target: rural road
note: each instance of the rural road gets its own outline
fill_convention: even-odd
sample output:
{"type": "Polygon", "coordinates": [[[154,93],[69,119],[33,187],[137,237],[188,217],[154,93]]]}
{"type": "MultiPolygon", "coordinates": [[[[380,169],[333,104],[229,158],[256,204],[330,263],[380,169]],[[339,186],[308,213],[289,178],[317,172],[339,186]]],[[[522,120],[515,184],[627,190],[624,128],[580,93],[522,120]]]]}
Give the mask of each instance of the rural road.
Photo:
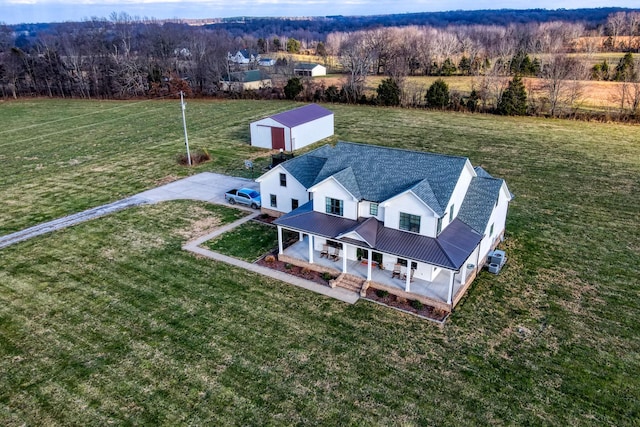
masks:
{"type": "Polygon", "coordinates": [[[245,187],[259,190],[259,185],[252,180],[208,172],[203,172],[138,194],[112,203],[94,208],[31,227],[23,230],[0,237],[0,249],[22,241],[83,222],[130,207],[145,204],[151,204],[163,201],[183,199],[198,200],[221,204],[225,203],[224,193],[232,188],[245,187]]]}

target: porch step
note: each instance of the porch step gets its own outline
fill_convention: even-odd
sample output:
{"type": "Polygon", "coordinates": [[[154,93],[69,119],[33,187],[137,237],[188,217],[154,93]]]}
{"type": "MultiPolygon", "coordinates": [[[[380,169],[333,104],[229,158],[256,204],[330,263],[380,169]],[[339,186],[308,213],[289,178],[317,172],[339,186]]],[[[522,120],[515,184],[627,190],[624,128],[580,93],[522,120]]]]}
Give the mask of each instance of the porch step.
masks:
{"type": "Polygon", "coordinates": [[[343,273],[336,278],[334,283],[335,285],[351,291],[359,293],[363,286],[366,280],[352,275],[343,273]]]}

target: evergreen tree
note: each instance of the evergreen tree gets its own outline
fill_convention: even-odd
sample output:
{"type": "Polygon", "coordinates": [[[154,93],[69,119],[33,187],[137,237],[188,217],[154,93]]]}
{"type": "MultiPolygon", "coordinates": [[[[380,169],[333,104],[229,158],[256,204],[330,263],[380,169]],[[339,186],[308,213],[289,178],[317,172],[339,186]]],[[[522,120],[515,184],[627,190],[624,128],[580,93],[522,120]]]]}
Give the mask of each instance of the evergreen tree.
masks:
{"type": "Polygon", "coordinates": [[[509,83],[507,88],[503,93],[497,107],[497,113],[504,115],[526,115],[527,109],[527,98],[525,86],[520,76],[515,76],[509,83]]]}
{"type": "Polygon", "coordinates": [[[301,45],[299,41],[293,38],[289,38],[287,41],[287,52],[290,53],[299,53],[301,45]]]}
{"type": "Polygon", "coordinates": [[[284,89],[284,93],[286,98],[292,100],[296,98],[303,90],[303,85],[299,77],[294,77],[289,79],[284,89]]]}
{"type": "Polygon", "coordinates": [[[614,80],[617,81],[629,81],[634,79],[636,74],[632,53],[628,52],[620,60],[617,66],[616,65],[614,80]]]}
{"type": "Polygon", "coordinates": [[[426,101],[428,107],[437,108],[444,108],[448,105],[450,101],[450,97],[448,85],[441,79],[437,79],[428,89],[425,97],[426,101]]]}
{"type": "Polygon", "coordinates": [[[379,104],[387,106],[396,106],[400,105],[400,97],[401,91],[395,80],[388,78],[381,82],[377,89],[377,100],[379,104]]]}

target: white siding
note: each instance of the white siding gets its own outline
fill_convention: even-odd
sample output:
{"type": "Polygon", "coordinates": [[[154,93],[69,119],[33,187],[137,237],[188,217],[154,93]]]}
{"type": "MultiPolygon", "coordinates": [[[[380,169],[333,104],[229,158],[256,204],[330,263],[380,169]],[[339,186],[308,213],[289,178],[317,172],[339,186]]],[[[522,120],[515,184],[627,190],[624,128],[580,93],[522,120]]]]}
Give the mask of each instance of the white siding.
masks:
{"type": "Polygon", "coordinates": [[[454,209],[454,214],[453,218],[454,220],[457,216],[466,194],[469,186],[474,174],[473,169],[469,161],[467,160],[465,165],[457,182],[451,197],[446,207],[442,223],[442,232],[450,222],[449,219],[451,206],[453,205],[454,209]]]}
{"type": "Polygon", "coordinates": [[[359,203],[358,210],[358,216],[367,218],[372,216],[381,221],[383,221],[385,208],[384,208],[382,203],[378,204],[378,215],[370,215],[370,207],[373,202],[367,201],[363,201],[359,203]]]}
{"type": "Polygon", "coordinates": [[[263,207],[286,213],[291,211],[291,199],[297,199],[300,207],[308,201],[308,196],[305,187],[301,184],[288,172],[282,166],[277,166],[259,178],[262,203],[263,207]],[[280,173],[285,173],[287,177],[286,183],[286,187],[280,186],[280,173]],[[270,194],[276,195],[277,201],[277,207],[271,207],[270,202],[270,194]]]}
{"type": "MultiPolygon", "coordinates": [[[[251,145],[253,146],[270,149],[272,148],[271,131],[271,127],[284,128],[283,125],[270,118],[265,118],[265,119],[250,123],[251,145]]],[[[285,128],[285,146],[286,147],[288,137],[290,136],[287,128],[285,128]]]]}
{"type": "Polygon", "coordinates": [[[354,200],[352,195],[333,179],[329,178],[315,187],[313,194],[313,209],[318,212],[326,213],[326,197],[343,200],[343,217],[356,220],[358,216],[358,204],[356,200],[354,200]]]}
{"type": "Polygon", "coordinates": [[[480,260],[486,257],[492,246],[495,241],[505,229],[506,218],[510,196],[507,192],[504,184],[501,189],[498,204],[494,209],[487,224],[482,242],[480,246],[480,260]],[[493,231],[491,234],[491,227],[493,223],[493,231]]]}
{"type": "Polygon", "coordinates": [[[390,228],[399,229],[399,224],[400,212],[420,216],[420,234],[432,237],[435,237],[436,223],[436,219],[433,212],[422,202],[417,197],[411,193],[407,192],[384,202],[384,226],[390,228]]]}
{"type": "Polygon", "coordinates": [[[334,115],[332,114],[300,125],[299,125],[291,129],[290,135],[286,135],[287,132],[285,130],[286,146],[288,151],[293,151],[299,149],[308,145],[329,137],[334,134],[334,115]]]}

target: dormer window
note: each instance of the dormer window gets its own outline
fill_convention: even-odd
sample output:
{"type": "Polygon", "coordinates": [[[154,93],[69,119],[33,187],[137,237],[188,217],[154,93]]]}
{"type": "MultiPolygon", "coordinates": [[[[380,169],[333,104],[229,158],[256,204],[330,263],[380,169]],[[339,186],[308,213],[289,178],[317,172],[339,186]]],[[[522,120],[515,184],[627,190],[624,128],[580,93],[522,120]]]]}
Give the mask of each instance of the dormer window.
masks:
{"type": "Polygon", "coordinates": [[[454,204],[452,204],[450,208],[449,217],[449,223],[453,220],[454,216],[454,204]]]}
{"type": "Polygon", "coordinates": [[[326,213],[336,215],[343,216],[343,201],[338,199],[334,199],[329,197],[326,197],[326,213]]]}
{"type": "Polygon", "coordinates": [[[372,203],[374,202],[370,203],[370,215],[375,216],[379,215],[378,214],[378,203],[372,203]]]}
{"type": "Polygon", "coordinates": [[[442,229],[442,217],[441,217],[437,219],[437,228],[436,235],[439,235],[441,233],[442,229]]]}
{"type": "Polygon", "coordinates": [[[399,222],[399,229],[401,230],[413,232],[418,233],[420,232],[420,216],[401,212],[399,222]]]}

